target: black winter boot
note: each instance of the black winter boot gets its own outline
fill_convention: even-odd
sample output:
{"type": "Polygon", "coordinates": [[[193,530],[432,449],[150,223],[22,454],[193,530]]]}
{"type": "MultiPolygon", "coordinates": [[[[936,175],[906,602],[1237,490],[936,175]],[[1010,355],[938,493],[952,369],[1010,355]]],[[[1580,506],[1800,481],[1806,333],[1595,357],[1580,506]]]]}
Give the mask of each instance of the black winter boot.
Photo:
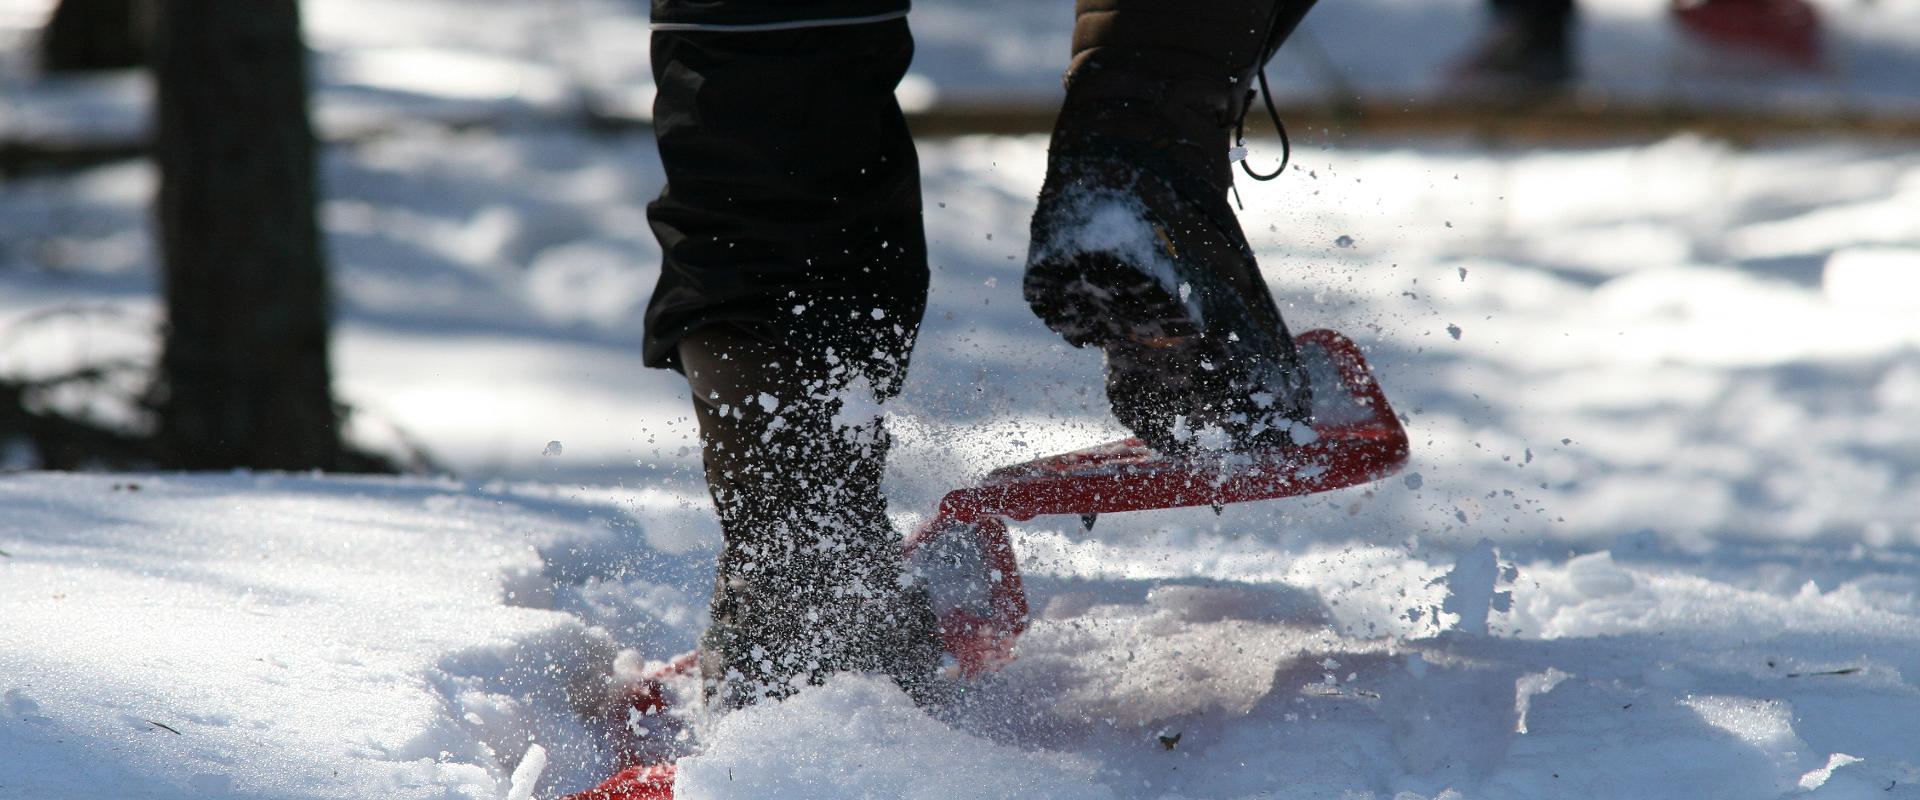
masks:
{"type": "Polygon", "coordinates": [[[880,487],[889,440],[877,417],[857,411],[875,399],[845,362],[835,365],[756,338],[734,325],[699,327],[681,340],[678,354],[689,381],[702,434],[707,481],[722,523],[724,546],[717,569],[710,628],[701,645],[701,671],[709,701],[733,709],[766,698],[779,699],[842,670],[889,674],[917,699],[929,691],[941,654],[933,610],[924,590],[904,580],[898,539],[891,527],[880,487]]]}
{"type": "Polygon", "coordinates": [[[1156,449],[1172,452],[1279,445],[1309,417],[1309,388],[1291,340],[1229,202],[1232,134],[1252,98],[1256,72],[1305,14],[1313,0],[1079,0],[1067,95],[1051,141],[1047,177],[1034,215],[1024,293],[1034,312],[1071,344],[1104,348],[1108,365],[1107,392],[1116,417],[1156,449]]]}

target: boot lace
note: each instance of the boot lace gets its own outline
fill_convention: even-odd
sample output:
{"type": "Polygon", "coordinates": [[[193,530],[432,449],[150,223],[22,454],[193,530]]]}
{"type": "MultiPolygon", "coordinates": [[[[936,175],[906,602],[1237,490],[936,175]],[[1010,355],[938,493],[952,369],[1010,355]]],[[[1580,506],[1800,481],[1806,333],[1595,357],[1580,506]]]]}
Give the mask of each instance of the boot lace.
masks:
{"type": "MultiPolygon", "coordinates": [[[[1264,65],[1256,73],[1259,89],[1258,93],[1281,141],[1282,153],[1280,163],[1272,172],[1263,174],[1254,170],[1245,157],[1240,160],[1240,166],[1246,175],[1258,181],[1270,181],[1283,174],[1290,161],[1291,147],[1289,136],[1272,99],[1264,65]]],[[[1237,146],[1245,147],[1244,133],[1245,118],[1252,105],[1255,92],[1249,89],[1247,97],[1235,126],[1235,141],[1237,146]]]]}
{"type": "MultiPolygon", "coordinates": [[[[1273,102],[1264,60],[1255,71],[1258,87],[1258,93],[1282,143],[1282,155],[1280,163],[1272,172],[1263,174],[1255,171],[1244,157],[1240,159],[1240,167],[1250,177],[1258,181],[1270,181],[1283,174],[1290,161],[1291,153],[1290,139],[1273,102]]],[[[1235,125],[1235,146],[1244,148],[1244,131],[1246,114],[1251,110],[1255,92],[1249,88],[1235,125]]],[[[1284,5],[1276,2],[1269,16],[1264,40],[1271,42],[1284,5]]],[[[1237,188],[1235,194],[1238,203],[1237,188]]]]}

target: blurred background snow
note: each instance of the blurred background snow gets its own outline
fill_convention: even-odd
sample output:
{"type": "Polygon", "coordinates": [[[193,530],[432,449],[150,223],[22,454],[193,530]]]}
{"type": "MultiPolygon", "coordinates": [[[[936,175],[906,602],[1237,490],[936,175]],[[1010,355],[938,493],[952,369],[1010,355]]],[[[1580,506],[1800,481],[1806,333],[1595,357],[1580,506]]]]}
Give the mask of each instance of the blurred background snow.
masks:
{"type": "MultiPolygon", "coordinates": [[[[309,0],[304,5],[309,45],[315,52],[318,116],[322,129],[339,137],[411,121],[542,120],[590,107],[601,113],[646,120],[652,102],[645,3],[634,0],[309,0]]],[[[1756,109],[1790,107],[1806,113],[1920,112],[1920,4],[1910,0],[1810,0],[1821,15],[1826,64],[1813,71],[1744,64],[1684,36],[1670,18],[1668,0],[1582,0],[1576,38],[1581,93],[1617,102],[1756,109]]],[[[1446,72],[1480,34],[1488,12],[1479,0],[1356,0],[1319,6],[1269,69],[1279,100],[1294,105],[1430,100],[1446,88],[1446,72]]],[[[1038,0],[919,0],[911,18],[917,43],[915,66],[899,92],[908,111],[1005,106],[1043,110],[1058,97],[1071,26],[1071,2],[1038,0]]],[[[26,46],[54,3],[50,0],[0,0],[0,138],[125,137],[142,129],[146,84],[140,76],[45,80],[35,77],[26,46]]]]}

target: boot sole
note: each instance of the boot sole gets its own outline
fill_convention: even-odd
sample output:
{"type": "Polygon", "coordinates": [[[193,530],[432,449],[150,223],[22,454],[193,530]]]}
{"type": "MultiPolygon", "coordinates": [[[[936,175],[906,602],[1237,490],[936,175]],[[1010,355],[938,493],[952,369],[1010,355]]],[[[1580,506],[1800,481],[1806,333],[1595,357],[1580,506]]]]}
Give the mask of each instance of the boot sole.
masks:
{"type": "Polygon", "coordinates": [[[1169,292],[1162,283],[1111,252],[1081,252],[1065,258],[1042,259],[1029,265],[1024,282],[1024,293],[1037,317],[1069,343],[1079,347],[1142,346],[1151,347],[1199,335],[1202,329],[1186,302],[1169,292]]]}

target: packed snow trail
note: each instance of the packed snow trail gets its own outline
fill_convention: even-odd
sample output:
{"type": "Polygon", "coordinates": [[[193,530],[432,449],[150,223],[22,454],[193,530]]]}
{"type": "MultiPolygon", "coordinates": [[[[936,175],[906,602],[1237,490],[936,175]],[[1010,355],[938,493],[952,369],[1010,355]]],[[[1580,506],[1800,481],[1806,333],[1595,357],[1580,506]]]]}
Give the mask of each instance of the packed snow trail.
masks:
{"type": "MultiPolygon", "coordinates": [[[[674,497],[634,496],[598,504],[443,482],[273,477],[9,476],[0,485],[0,671],[0,797],[498,798],[507,790],[510,771],[534,741],[583,774],[602,763],[570,704],[603,683],[621,637],[653,647],[686,647],[703,604],[674,587],[705,568],[706,552],[676,556],[689,542],[646,539],[621,509],[664,503],[664,524],[680,513],[674,497]]],[[[683,536],[707,534],[709,526],[674,519],[683,536]]]]}
{"type": "MultiPolygon", "coordinates": [[[[1920,159],[1909,148],[1837,142],[1737,148],[1681,137],[1653,145],[1499,152],[1453,144],[1328,144],[1275,184],[1247,185],[1247,225],[1292,323],[1354,333],[1412,433],[1415,461],[1393,481],[1322,497],[1206,510],[1105,516],[1091,539],[1074,519],[1041,518],[1013,529],[1036,614],[1017,661],[959,708],[923,719],[871,682],[848,679],[708,732],[706,797],[728,797],[715,775],[788,776],[821,797],[869,795],[946,780],[951,764],[863,760],[910,744],[966,762],[1026,753],[995,785],[1123,798],[1366,797],[1919,797],[1920,629],[1920,300],[1920,159]]],[[[325,219],[337,265],[339,390],[363,410],[351,433],[377,444],[404,430],[483,483],[295,478],[6,475],[0,492],[0,798],[114,795],[157,798],[504,797],[530,743],[549,754],[535,797],[586,787],[606,774],[570,705],[623,648],[654,658],[686,651],[701,626],[715,533],[676,376],[637,368],[638,309],[658,260],[641,219],[660,182],[648,144],[573,135],[421,132],[329,154],[325,219]]],[[[1099,356],[1059,346],[1019,299],[1019,268],[1045,141],[983,137],[922,146],[935,290],[908,387],[889,411],[897,442],[889,489],[903,531],[943,493],[1005,463],[1116,438],[1099,393],[1099,356]]],[[[143,224],[152,173],[134,164],[0,184],[0,322],[68,308],[11,330],[0,351],[11,374],[50,374],[95,358],[151,357],[154,279],[143,224]]],[[[57,395],[47,401],[113,420],[130,412],[108,396],[57,395]]],[[[15,446],[3,449],[7,467],[32,466],[15,446]]]]}
{"type": "MultiPolygon", "coordinates": [[[[1318,545],[1288,551],[1192,529],[1130,544],[1084,541],[1029,528],[1017,531],[1038,610],[1015,663],[931,717],[883,681],[853,677],[703,727],[705,753],[687,762],[680,796],[1084,797],[1920,797],[1920,694],[1906,677],[1920,669],[1920,573],[1913,550],[1721,545],[1697,553],[1623,540],[1627,550],[1515,561],[1493,552],[1513,609],[1491,612],[1491,636],[1450,631],[1448,579],[1489,550],[1318,545]]],[[[618,645],[677,653],[697,631],[699,598],[674,586],[697,586],[711,542],[648,531],[702,529],[694,503],[664,495],[410,481],[234,477],[15,476],[0,483],[0,600],[10,612],[0,631],[0,797],[505,797],[531,744],[552,755],[535,797],[590,785],[604,769],[574,707],[603,688],[618,645]]]]}

